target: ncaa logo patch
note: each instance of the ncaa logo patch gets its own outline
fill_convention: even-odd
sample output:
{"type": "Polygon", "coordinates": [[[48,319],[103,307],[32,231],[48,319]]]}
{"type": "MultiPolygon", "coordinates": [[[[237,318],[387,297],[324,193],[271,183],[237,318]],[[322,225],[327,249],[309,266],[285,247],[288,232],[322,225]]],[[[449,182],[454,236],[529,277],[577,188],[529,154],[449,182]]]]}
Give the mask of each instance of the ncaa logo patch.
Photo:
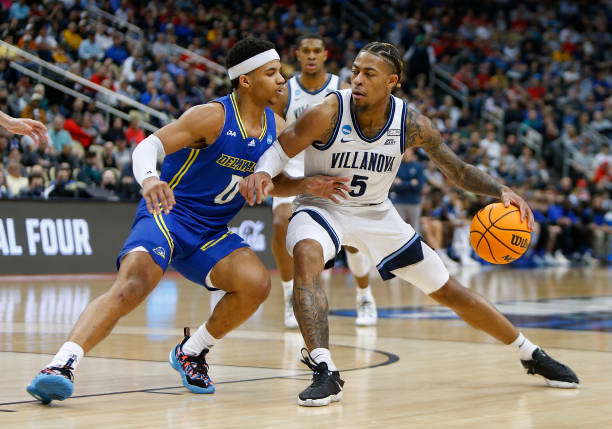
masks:
{"type": "Polygon", "coordinates": [[[164,248],[160,246],[153,249],[152,251],[164,259],[165,259],[166,255],[165,254],[165,250],[164,248]]]}
{"type": "Polygon", "coordinates": [[[273,139],[271,135],[268,135],[267,138],[267,144],[269,144],[269,145],[273,143],[273,139]]]}
{"type": "Polygon", "coordinates": [[[350,134],[352,130],[351,126],[349,125],[346,125],[342,126],[342,133],[346,135],[350,134]]]}

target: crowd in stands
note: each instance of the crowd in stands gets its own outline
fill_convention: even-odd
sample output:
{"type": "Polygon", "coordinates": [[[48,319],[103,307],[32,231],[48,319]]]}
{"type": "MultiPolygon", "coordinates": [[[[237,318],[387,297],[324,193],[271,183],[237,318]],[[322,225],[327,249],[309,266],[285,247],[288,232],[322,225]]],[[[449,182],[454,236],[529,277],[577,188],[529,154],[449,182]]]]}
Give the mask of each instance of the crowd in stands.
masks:
{"type": "MultiPolygon", "coordinates": [[[[433,120],[446,142],[460,157],[527,196],[539,222],[531,244],[532,262],[552,265],[608,260],[612,230],[612,155],[609,148],[612,131],[612,38],[609,28],[612,10],[606,1],[514,2],[499,0],[492,2],[429,0],[421,2],[383,0],[358,2],[358,7],[371,21],[358,24],[342,19],[341,9],[356,2],[295,2],[291,0],[263,0],[242,2],[109,0],[96,3],[98,7],[143,29],[140,36],[109,24],[83,8],[87,1],[30,2],[8,0],[1,2],[0,38],[64,69],[175,118],[190,107],[226,94],[230,89],[228,79],[175,48],[176,44],[223,65],[228,48],[243,37],[263,37],[276,43],[287,78],[297,69],[293,53],[297,36],[310,31],[324,36],[329,50],[328,70],[348,81],[352,59],[365,42],[382,39],[398,46],[404,58],[403,85],[394,92],[433,120]],[[443,70],[447,85],[458,91],[452,96],[431,85],[431,70],[443,70]],[[541,136],[541,144],[526,144],[517,133],[526,127],[541,136]],[[493,120],[480,122],[483,115],[493,120]]],[[[49,143],[41,145],[0,130],[0,198],[104,198],[134,201],[140,194],[131,172],[131,150],[146,136],[140,124],[164,125],[157,117],[139,114],[116,97],[55,77],[93,100],[89,104],[41,84],[9,67],[12,60],[28,66],[27,61],[0,45],[0,109],[8,114],[38,119],[49,125],[49,143]],[[103,113],[94,101],[102,102],[131,115],[129,122],[103,113]]],[[[407,161],[422,165],[422,182],[416,188],[403,182],[417,180],[404,171],[391,195],[401,204],[422,204],[422,234],[432,244],[466,266],[474,263],[468,249],[460,248],[471,215],[488,201],[454,190],[423,152],[417,151],[407,161]],[[400,195],[420,189],[420,201],[400,195]]]]}

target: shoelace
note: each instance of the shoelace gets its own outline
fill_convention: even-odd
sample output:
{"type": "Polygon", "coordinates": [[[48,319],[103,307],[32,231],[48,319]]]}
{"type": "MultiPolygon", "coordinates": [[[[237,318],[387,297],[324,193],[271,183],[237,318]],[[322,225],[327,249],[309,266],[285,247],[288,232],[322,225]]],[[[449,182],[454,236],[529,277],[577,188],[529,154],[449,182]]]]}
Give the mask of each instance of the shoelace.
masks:
{"type": "Polygon", "coordinates": [[[528,370],[528,374],[536,374],[536,369],[541,368],[544,361],[548,360],[548,366],[554,369],[566,371],[566,366],[556,361],[548,356],[544,351],[540,349],[540,355],[535,359],[531,359],[534,363],[533,367],[528,370]]]}
{"type": "Polygon", "coordinates": [[[58,372],[63,376],[67,378],[72,381],[73,379],[72,369],[73,370],[72,364],[74,361],[74,359],[70,358],[66,363],[64,366],[60,367],[49,367],[44,369],[43,372],[49,373],[50,372],[58,372]]]}
{"type": "Polygon", "coordinates": [[[312,377],[313,382],[311,387],[316,387],[320,385],[324,381],[323,375],[329,371],[323,369],[320,364],[316,364],[309,352],[306,348],[302,348],[301,351],[302,358],[300,361],[310,368],[313,372],[313,379],[312,377]],[[306,352],[306,355],[303,353],[306,352]]]}
{"type": "Polygon", "coordinates": [[[194,366],[197,373],[201,374],[205,379],[208,375],[209,364],[206,361],[205,357],[209,350],[205,349],[197,356],[192,356],[184,354],[185,360],[194,366]]]}

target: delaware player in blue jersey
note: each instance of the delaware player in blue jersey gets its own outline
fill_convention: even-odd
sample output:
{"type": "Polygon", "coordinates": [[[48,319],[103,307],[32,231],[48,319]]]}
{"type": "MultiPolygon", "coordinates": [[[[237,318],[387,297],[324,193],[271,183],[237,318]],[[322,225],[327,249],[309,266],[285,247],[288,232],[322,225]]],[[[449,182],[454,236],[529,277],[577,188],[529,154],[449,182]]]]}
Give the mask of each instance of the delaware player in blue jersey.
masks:
{"type": "MultiPolygon", "coordinates": [[[[140,304],[156,286],[169,265],[194,282],[213,290],[217,288],[227,292],[219,302],[208,320],[191,337],[186,327],[184,340],[171,351],[168,360],[172,367],[180,373],[184,385],[194,393],[213,393],[215,388],[208,375],[207,354],[217,341],[249,318],[266,298],[270,289],[269,272],[242,238],[232,233],[226,225],[245,203],[237,187],[243,177],[253,172],[258,159],[273,143],[285,124],[268,106],[281,97],[284,80],[280,73],[279,56],[270,42],[254,39],[239,41],[228,53],[227,66],[234,90],[231,95],[191,108],[176,121],[164,127],[141,142],[133,153],[134,175],[143,188],[143,195],[129,236],[117,260],[118,275],[110,290],[90,303],[83,312],[68,338],[50,364],[35,377],[27,388],[28,392],[45,403],[68,398],[73,392],[73,374],[85,353],[107,336],[119,319],[140,304]],[[156,173],[156,161],[160,155],[165,156],[160,177],[156,173]]],[[[279,197],[306,191],[329,198],[340,194],[344,181],[321,176],[295,181],[286,176],[274,184],[280,188],[279,197]]]]}

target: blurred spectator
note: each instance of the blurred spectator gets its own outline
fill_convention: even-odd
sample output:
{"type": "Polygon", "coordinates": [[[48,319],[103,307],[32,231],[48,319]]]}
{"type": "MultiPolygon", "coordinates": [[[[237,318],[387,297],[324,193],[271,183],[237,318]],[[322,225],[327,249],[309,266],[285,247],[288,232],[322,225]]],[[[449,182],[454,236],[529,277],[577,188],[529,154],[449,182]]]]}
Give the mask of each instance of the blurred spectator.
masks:
{"type": "Polygon", "coordinates": [[[12,116],[20,115],[28,105],[26,98],[26,86],[18,85],[15,91],[10,94],[8,98],[8,101],[11,111],[13,114],[12,116]]]}
{"type": "Polygon", "coordinates": [[[126,165],[130,165],[132,161],[132,157],[131,152],[127,145],[127,141],[125,136],[120,136],[115,142],[115,158],[119,165],[118,168],[121,169],[126,165]]]}
{"type": "Polygon", "coordinates": [[[28,16],[30,12],[30,9],[25,0],[19,0],[12,4],[9,10],[9,19],[25,20],[28,16]]]}
{"type": "Polygon", "coordinates": [[[123,43],[122,37],[118,34],[113,35],[113,45],[106,50],[106,58],[111,58],[116,65],[121,66],[125,60],[129,57],[129,54],[123,43]]]}
{"type": "Polygon", "coordinates": [[[69,164],[65,163],[61,163],[56,170],[54,179],[51,183],[49,187],[46,188],[43,194],[45,198],[76,198],[79,194],[76,184],[72,178],[72,170],[69,164]]]}
{"type": "Polygon", "coordinates": [[[115,142],[121,137],[125,138],[125,132],[123,128],[123,120],[119,117],[114,117],[112,125],[103,136],[103,139],[108,141],[115,142]]]}
{"type": "Polygon", "coordinates": [[[25,118],[34,119],[44,123],[46,123],[46,114],[44,110],[40,107],[40,103],[43,97],[40,93],[34,93],[31,98],[29,103],[26,106],[21,113],[21,117],[25,118]]]}
{"type": "Polygon", "coordinates": [[[28,181],[29,183],[27,188],[23,188],[19,194],[19,198],[28,199],[44,199],[44,177],[39,174],[30,174],[28,181]]]}
{"type": "Polygon", "coordinates": [[[102,155],[102,165],[105,169],[109,168],[113,168],[118,169],[119,167],[114,150],[114,145],[112,141],[107,141],[104,145],[102,155]]]}
{"type": "Polygon", "coordinates": [[[52,145],[55,151],[58,153],[62,152],[63,146],[68,145],[72,145],[72,139],[68,131],[63,128],[65,120],[63,116],[58,114],[53,118],[52,126],[49,130],[48,134],[52,145]]]}
{"type": "Polygon", "coordinates": [[[7,167],[7,172],[6,183],[9,193],[10,197],[14,196],[18,196],[20,192],[23,188],[27,188],[28,184],[28,179],[22,175],[22,167],[18,160],[9,160],[7,167]]]}
{"type": "Polygon", "coordinates": [[[85,163],[80,170],[77,175],[77,180],[85,183],[89,185],[99,185],[101,181],[102,171],[101,164],[96,153],[91,151],[88,151],[85,156],[85,163]]]}
{"type": "Polygon", "coordinates": [[[119,197],[117,193],[117,178],[115,174],[112,170],[106,170],[103,172],[101,182],[101,188],[106,192],[105,198],[108,200],[119,200],[119,197]]]}
{"type": "Polygon", "coordinates": [[[62,37],[68,48],[71,52],[71,56],[77,57],[79,50],[81,44],[83,40],[77,29],[77,24],[75,21],[71,21],[68,26],[62,33],[62,37]]]}
{"type": "Polygon", "coordinates": [[[65,120],[64,125],[64,129],[68,131],[71,135],[72,139],[78,142],[86,149],[92,144],[93,140],[93,136],[87,133],[83,127],[84,123],[83,116],[80,112],[74,112],[72,117],[65,120]]]}
{"type": "Polygon", "coordinates": [[[9,198],[9,193],[8,189],[6,185],[6,179],[4,173],[4,167],[2,163],[0,163],[0,199],[4,199],[9,198]]]}
{"type": "Polygon", "coordinates": [[[141,117],[138,112],[131,112],[130,115],[130,123],[129,127],[125,130],[125,136],[130,146],[134,147],[136,145],[146,137],[144,131],[140,127],[141,117]]]}
{"type": "Polygon", "coordinates": [[[113,41],[112,37],[108,36],[105,31],[104,26],[101,22],[96,25],[96,33],[95,38],[96,42],[100,45],[101,49],[105,52],[113,45],[113,41]]]}
{"type": "Polygon", "coordinates": [[[78,51],[78,57],[81,59],[87,60],[91,58],[101,60],[104,58],[104,52],[99,44],[95,39],[95,31],[91,30],[87,32],[87,38],[81,42],[78,51]]]}
{"type": "Polygon", "coordinates": [[[391,189],[394,194],[392,200],[395,206],[403,220],[412,225],[416,232],[420,234],[421,228],[421,195],[425,182],[424,167],[417,159],[412,149],[408,148],[405,152],[397,176],[394,180],[393,185],[391,189]]]}
{"type": "Polygon", "coordinates": [[[74,155],[73,144],[65,144],[62,148],[60,153],[57,156],[57,164],[66,164],[72,169],[77,168],[80,162],[76,155],[74,155]]]}
{"type": "Polygon", "coordinates": [[[35,40],[36,45],[38,54],[40,58],[44,60],[49,62],[53,62],[53,53],[57,46],[57,42],[53,36],[49,32],[49,27],[46,25],[42,25],[39,31],[39,33],[35,40]]]}
{"type": "Polygon", "coordinates": [[[36,145],[35,150],[31,150],[24,155],[22,162],[24,165],[29,167],[37,164],[45,168],[49,168],[53,165],[55,161],[55,157],[53,153],[53,150],[48,141],[40,142],[36,145]]]}

